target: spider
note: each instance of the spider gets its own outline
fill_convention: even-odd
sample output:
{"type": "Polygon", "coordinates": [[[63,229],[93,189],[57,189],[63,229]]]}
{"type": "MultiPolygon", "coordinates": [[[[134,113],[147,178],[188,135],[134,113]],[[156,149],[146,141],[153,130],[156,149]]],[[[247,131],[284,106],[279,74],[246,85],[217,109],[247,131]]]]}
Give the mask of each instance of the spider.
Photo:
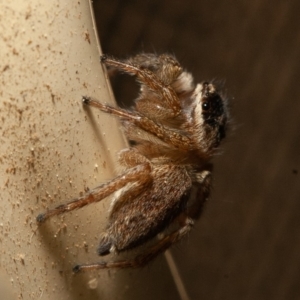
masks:
{"type": "Polygon", "coordinates": [[[212,165],[210,161],[225,135],[228,116],[226,101],[212,82],[205,82],[194,84],[192,75],[183,69],[174,56],[142,53],[125,60],[118,60],[108,56],[101,56],[101,61],[104,65],[136,77],[140,85],[140,91],[133,108],[129,110],[103,104],[89,97],[82,97],[83,104],[97,108],[104,112],[120,118],[125,134],[130,142],[130,147],[121,151],[117,160],[124,170],[119,176],[89,191],[85,195],[38,215],[37,222],[42,223],[51,217],[80,208],[91,203],[98,202],[113,194],[108,223],[100,239],[98,254],[102,256],[112,253],[119,253],[139,246],[159,235],[163,236],[134,258],[121,260],[77,265],[73,268],[74,272],[96,269],[142,267],[189,233],[195,221],[200,215],[203,205],[210,194],[212,165]],[[175,228],[162,235],[172,223],[175,228]]]}

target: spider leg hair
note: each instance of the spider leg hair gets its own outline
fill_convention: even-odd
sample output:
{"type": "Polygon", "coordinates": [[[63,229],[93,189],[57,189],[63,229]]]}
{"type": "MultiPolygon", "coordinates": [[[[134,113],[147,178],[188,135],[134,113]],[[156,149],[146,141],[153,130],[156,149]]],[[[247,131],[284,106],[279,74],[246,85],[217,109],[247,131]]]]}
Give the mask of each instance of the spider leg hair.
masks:
{"type": "Polygon", "coordinates": [[[169,86],[164,85],[162,81],[151,71],[145,68],[142,69],[137,66],[114,59],[107,56],[101,56],[100,61],[105,64],[116,68],[128,74],[137,76],[137,77],[141,83],[146,85],[152,90],[160,94],[163,98],[167,102],[169,107],[173,110],[173,116],[178,115],[181,111],[181,107],[180,102],[176,93],[173,89],[169,86]]]}
{"type": "Polygon", "coordinates": [[[185,150],[192,150],[193,146],[192,140],[187,136],[158,125],[157,123],[150,119],[145,116],[119,108],[118,108],[103,104],[100,102],[91,98],[84,96],[82,99],[83,103],[90,106],[95,107],[99,109],[104,112],[114,115],[126,120],[130,121],[138,127],[154,135],[166,143],[180,149],[185,150]]]}
{"type": "Polygon", "coordinates": [[[76,198],[65,204],[60,205],[55,208],[44,213],[38,215],[36,219],[38,223],[42,223],[51,217],[62,214],[66,212],[69,212],[75,209],[81,208],[89,204],[100,201],[107,197],[113,193],[127,185],[129,183],[135,182],[138,185],[144,185],[150,178],[151,167],[149,163],[144,163],[136,166],[128,170],[121,175],[116,177],[110,181],[99,186],[93,189],[81,197],[76,198]]]}

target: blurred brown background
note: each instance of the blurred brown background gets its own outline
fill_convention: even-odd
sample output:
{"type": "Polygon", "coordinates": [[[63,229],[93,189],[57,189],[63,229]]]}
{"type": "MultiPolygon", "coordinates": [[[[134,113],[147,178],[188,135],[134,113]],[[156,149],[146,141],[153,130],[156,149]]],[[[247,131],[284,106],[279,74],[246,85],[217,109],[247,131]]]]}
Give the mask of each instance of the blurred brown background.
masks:
{"type": "MultiPolygon", "coordinates": [[[[300,2],[295,0],[282,2],[252,1],[193,1],[159,0],[147,1],[101,0],[94,3],[103,52],[122,58],[141,52],[174,53],[183,66],[193,73],[197,82],[216,78],[224,80],[231,107],[233,129],[223,145],[223,154],[215,159],[215,177],[213,194],[194,230],[187,239],[172,249],[176,261],[191,299],[209,300],[214,299],[300,299],[300,135],[299,131],[300,103],[299,87],[300,71],[300,2]]],[[[122,103],[135,96],[137,90],[132,90],[131,80],[122,76],[114,81],[115,97],[122,103]]],[[[164,289],[165,299],[168,299],[168,290],[164,289]]]]}

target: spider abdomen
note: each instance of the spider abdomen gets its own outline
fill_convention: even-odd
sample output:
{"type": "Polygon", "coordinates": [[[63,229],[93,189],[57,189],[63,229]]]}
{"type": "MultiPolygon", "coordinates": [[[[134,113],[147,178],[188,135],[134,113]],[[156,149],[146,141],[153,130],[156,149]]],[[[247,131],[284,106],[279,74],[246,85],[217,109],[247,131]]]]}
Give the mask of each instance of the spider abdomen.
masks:
{"type": "Polygon", "coordinates": [[[163,165],[152,168],[152,174],[153,180],[150,185],[135,198],[130,198],[131,188],[122,193],[116,201],[115,205],[117,209],[112,208],[110,219],[107,229],[102,238],[100,244],[98,251],[100,255],[108,254],[107,249],[109,245],[107,241],[111,242],[110,248],[118,252],[130,249],[142,244],[155,236],[167,227],[171,222],[175,218],[183,211],[185,206],[187,197],[183,197],[190,189],[192,185],[191,178],[184,167],[172,165],[163,165]],[[122,205],[118,205],[121,200],[122,205]]]}

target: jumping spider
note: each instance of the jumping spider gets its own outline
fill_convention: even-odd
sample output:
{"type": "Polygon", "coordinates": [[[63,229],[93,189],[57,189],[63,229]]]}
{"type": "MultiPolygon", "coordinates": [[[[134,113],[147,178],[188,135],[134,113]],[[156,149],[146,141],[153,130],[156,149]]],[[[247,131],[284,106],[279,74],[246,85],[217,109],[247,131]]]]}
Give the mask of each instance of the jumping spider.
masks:
{"type": "Polygon", "coordinates": [[[121,151],[118,160],[124,171],[117,177],[89,191],[83,196],[38,215],[37,222],[41,223],[53,216],[64,213],[104,199],[114,193],[108,223],[105,231],[101,236],[98,254],[102,256],[114,252],[118,253],[141,245],[164,231],[173,221],[178,220],[178,228],[168,233],[142,253],[132,259],[77,265],[72,269],[76,272],[84,270],[135,267],[143,266],[187,234],[200,214],[203,205],[210,193],[212,167],[210,160],[225,135],[228,114],[226,103],[213,83],[209,82],[194,84],[192,75],[183,69],[175,58],[169,55],[141,54],[123,61],[106,56],[101,56],[101,62],[110,67],[136,77],[140,85],[140,92],[133,108],[128,110],[103,104],[89,97],[83,97],[84,105],[92,106],[121,119],[125,134],[131,143],[130,147],[121,151]]]}

